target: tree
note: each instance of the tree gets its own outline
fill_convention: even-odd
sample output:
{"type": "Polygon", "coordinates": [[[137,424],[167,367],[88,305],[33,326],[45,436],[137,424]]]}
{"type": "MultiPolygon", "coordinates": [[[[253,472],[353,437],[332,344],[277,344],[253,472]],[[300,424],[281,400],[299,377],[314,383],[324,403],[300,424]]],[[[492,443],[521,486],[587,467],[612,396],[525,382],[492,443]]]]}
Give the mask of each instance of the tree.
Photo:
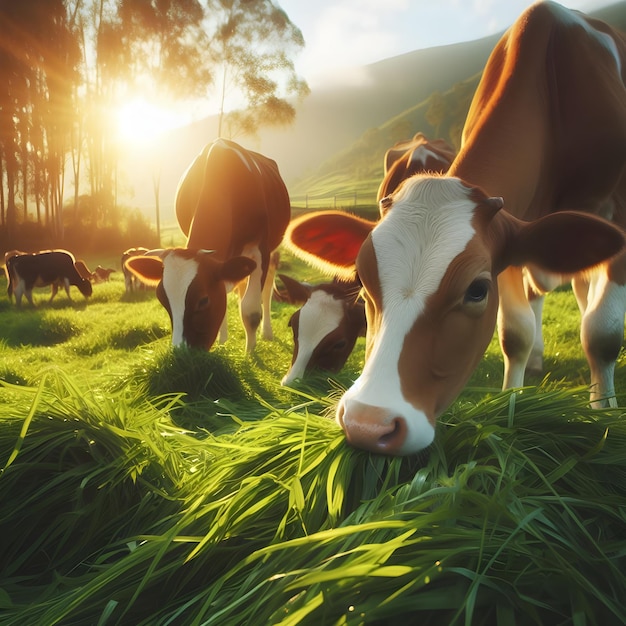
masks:
{"type": "Polygon", "coordinates": [[[304,46],[304,40],[301,32],[289,19],[286,13],[270,0],[222,0],[209,4],[215,7],[209,11],[207,19],[212,35],[211,55],[216,65],[221,67],[221,77],[218,89],[220,104],[219,136],[227,130],[230,137],[240,134],[254,135],[262,125],[277,125],[290,123],[295,117],[294,97],[299,98],[309,93],[308,84],[296,75],[291,54],[304,46]],[[232,106],[229,113],[227,105],[229,99],[232,106]]]}
{"type": "Polygon", "coordinates": [[[6,174],[7,188],[6,224],[10,231],[15,228],[18,219],[16,198],[21,195],[26,218],[29,197],[35,197],[38,221],[41,221],[41,203],[45,204],[47,215],[53,227],[59,223],[60,194],[55,192],[63,187],[63,164],[67,147],[67,120],[72,110],[70,94],[76,75],[75,69],[77,61],[76,47],[63,0],[23,0],[19,2],[0,0],[0,15],[2,19],[2,44],[0,48],[0,70],[3,79],[0,89],[0,148],[6,174]]]}

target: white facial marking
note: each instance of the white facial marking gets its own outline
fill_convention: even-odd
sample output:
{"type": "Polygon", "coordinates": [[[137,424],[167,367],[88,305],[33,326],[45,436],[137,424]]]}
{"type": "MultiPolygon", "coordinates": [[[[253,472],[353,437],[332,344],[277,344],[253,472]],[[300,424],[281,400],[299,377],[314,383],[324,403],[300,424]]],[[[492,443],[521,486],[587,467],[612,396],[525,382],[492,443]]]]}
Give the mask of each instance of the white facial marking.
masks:
{"type": "Polygon", "coordinates": [[[172,318],[172,345],[179,346],[184,343],[183,334],[183,325],[186,296],[190,284],[198,272],[198,262],[193,259],[186,259],[171,252],[163,259],[163,287],[169,301],[172,318]]]}
{"type": "Polygon", "coordinates": [[[298,334],[298,352],[296,359],[288,373],[283,377],[282,384],[286,385],[303,376],[307,365],[315,349],[326,335],[335,330],[339,325],[343,316],[343,307],[342,302],[323,290],[315,290],[300,310],[298,334]]]}
{"type": "Polygon", "coordinates": [[[396,416],[403,416],[406,420],[409,432],[404,448],[411,451],[424,447],[432,441],[435,432],[423,412],[406,402],[402,395],[398,363],[405,338],[419,316],[423,313],[426,301],[438,288],[450,262],[464,250],[475,233],[471,222],[476,204],[469,198],[469,191],[457,178],[417,176],[409,180],[394,197],[394,204],[388,215],[371,233],[382,294],[383,315],[376,339],[361,375],[341,400],[349,413],[350,400],[388,409],[390,421],[396,416]]]}
{"type": "Polygon", "coordinates": [[[412,152],[411,157],[411,163],[415,163],[419,164],[423,167],[425,167],[428,158],[431,157],[435,159],[439,160],[440,157],[434,152],[423,145],[421,145],[412,152]]]}

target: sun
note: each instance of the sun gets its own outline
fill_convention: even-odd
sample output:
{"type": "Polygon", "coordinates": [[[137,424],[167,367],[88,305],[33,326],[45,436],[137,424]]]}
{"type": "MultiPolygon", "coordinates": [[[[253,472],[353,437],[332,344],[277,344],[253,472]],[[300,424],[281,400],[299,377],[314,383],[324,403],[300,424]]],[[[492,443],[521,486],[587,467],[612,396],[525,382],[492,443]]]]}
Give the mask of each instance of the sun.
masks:
{"type": "Polygon", "coordinates": [[[135,98],[128,101],[118,108],[116,115],[116,128],[119,139],[125,143],[138,144],[147,144],[156,140],[163,134],[177,127],[184,125],[188,122],[185,116],[171,109],[161,107],[142,98],[135,98]]]}

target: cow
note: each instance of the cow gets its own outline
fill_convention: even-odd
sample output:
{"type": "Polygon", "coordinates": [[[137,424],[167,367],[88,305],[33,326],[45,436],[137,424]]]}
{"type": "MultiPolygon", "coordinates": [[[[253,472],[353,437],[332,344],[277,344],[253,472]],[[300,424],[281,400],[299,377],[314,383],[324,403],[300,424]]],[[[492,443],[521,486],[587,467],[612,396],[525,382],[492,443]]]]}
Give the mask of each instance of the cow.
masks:
{"type": "MultiPolygon", "coordinates": [[[[361,285],[353,278],[347,281],[338,279],[313,286],[305,286],[292,278],[280,275],[292,302],[303,306],[291,316],[289,323],[294,337],[294,347],[291,367],[281,381],[282,385],[289,385],[309,371],[315,369],[323,369],[335,374],[342,368],[354,347],[357,338],[365,333],[365,315],[363,301],[357,297],[361,285]]],[[[384,176],[378,191],[378,201],[395,190],[406,178],[421,172],[445,172],[454,158],[454,150],[443,139],[429,140],[419,131],[412,139],[397,143],[385,153],[383,163],[384,176]]],[[[386,211],[386,202],[379,202],[381,218],[386,211]]]]}
{"type": "Polygon", "coordinates": [[[85,262],[81,259],[75,259],[75,267],[81,277],[82,278],[91,281],[95,281],[95,273],[90,271],[88,267],[85,262]]]}
{"type": "Polygon", "coordinates": [[[112,275],[116,270],[112,268],[105,268],[99,264],[92,274],[92,280],[96,283],[109,282],[111,273],[112,275]]]}
{"type": "Polygon", "coordinates": [[[460,151],[445,175],[415,175],[385,200],[387,215],[377,224],[335,214],[306,216],[292,223],[285,239],[293,249],[349,273],[357,269],[366,305],[367,327],[365,365],[360,375],[339,401],[336,416],[351,445],[391,455],[413,454],[431,445],[437,418],[455,400],[479,362],[497,326],[504,358],[503,389],[523,386],[525,368],[535,341],[536,322],[527,289],[542,293],[569,279],[581,310],[581,339],[591,372],[590,401],[593,407],[615,406],[614,367],[623,341],[626,304],[626,257],[623,228],[626,205],[626,90],[624,85],[626,38],[607,24],[551,2],[539,2],[529,7],[502,37],[490,55],[464,124],[460,151]]]}
{"type": "MultiPolygon", "coordinates": [[[[430,140],[421,132],[417,132],[412,139],[398,142],[391,148],[386,151],[384,158],[384,175],[377,193],[377,202],[389,195],[396,190],[400,183],[414,174],[423,172],[446,173],[455,156],[455,150],[443,139],[430,140]]],[[[381,209],[385,208],[380,204],[381,209]]]]}
{"type": "Polygon", "coordinates": [[[303,378],[305,373],[315,370],[325,370],[335,374],[342,368],[352,351],[359,336],[364,336],[366,323],[364,304],[359,298],[360,284],[357,280],[348,281],[336,280],[315,285],[306,284],[284,274],[278,274],[286,289],[289,303],[303,305],[290,317],[289,324],[293,334],[294,346],[291,366],[281,381],[281,385],[290,385],[297,379],[303,378]]]}
{"type": "Polygon", "coordinates": [[[125,288],[126,293],[132,293],[143,286],[143,284],[132,272],[126,265],[126,261],[133,256],[143,256],[148,250],[148,248],[142,247],[134,247],[126,249],[122,254],[121,261],[122,272],[124,276],[125,288]]]}
{"type": "Polygon", "coordinates": [[[50,285],[52,290],[49,302],[52,302],[58,291],[59,287],[63,287],[67,293],[68,299],[72,300],[70,293],[70,286],[75,285],[86,298],[92,295],[92,285],[90,281],[82,277],[76,267],[74,257],[70,252],[63,250],[49,250],[39,252],[14,255],[7,260],[7,268],[10,279],[11,291],[15,296],[17,306],[21,307],[21,300],[24,293],[29,302],[33,307],[32,290],[36,287],[42,287],[50,285]]]}
{"type": "Polygon", "coordinates": [[[263,338],[273,339],[270,310],[275,267],[272,262],[273,252],[280,244],[290,219],[290,199],[276,163],[268,157],[246,149],[231,141],[219,139],[205,147],[183,175],[176,193],[176,212],[180,227],[187,236],[186,247],[153,251],[128,259],[125,264],[141,280],[157,285],[157,297],[169,313],[172,325],[172,343],[176,346],[184,344],[190,347],[210,349],[216,340],[219,330],[221,343],[227,339],[226,314],[227,292],[245,279],[247,283],[240,299],[240,313],[246,335],[246,352],[251,353],[256,345],[256,334],[261,321],[263,338]]]}

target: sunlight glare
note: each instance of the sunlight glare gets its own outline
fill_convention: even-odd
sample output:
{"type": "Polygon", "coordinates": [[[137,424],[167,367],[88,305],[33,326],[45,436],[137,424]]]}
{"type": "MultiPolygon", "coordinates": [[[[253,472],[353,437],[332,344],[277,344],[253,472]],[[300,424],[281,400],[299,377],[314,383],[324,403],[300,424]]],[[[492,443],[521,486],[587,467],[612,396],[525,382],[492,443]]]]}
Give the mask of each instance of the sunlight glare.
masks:
{"type": "Polygon", "coordinates": [[[143,99],[137,98],[127,102],[118,109],[117,116],[117,130],[120,140],[131,144],[140,143],[148,143],[159,138],[164,133],[177,127],[184,125],[189,122],[185,116],[171,109],[162,108],[143,99]]]}

